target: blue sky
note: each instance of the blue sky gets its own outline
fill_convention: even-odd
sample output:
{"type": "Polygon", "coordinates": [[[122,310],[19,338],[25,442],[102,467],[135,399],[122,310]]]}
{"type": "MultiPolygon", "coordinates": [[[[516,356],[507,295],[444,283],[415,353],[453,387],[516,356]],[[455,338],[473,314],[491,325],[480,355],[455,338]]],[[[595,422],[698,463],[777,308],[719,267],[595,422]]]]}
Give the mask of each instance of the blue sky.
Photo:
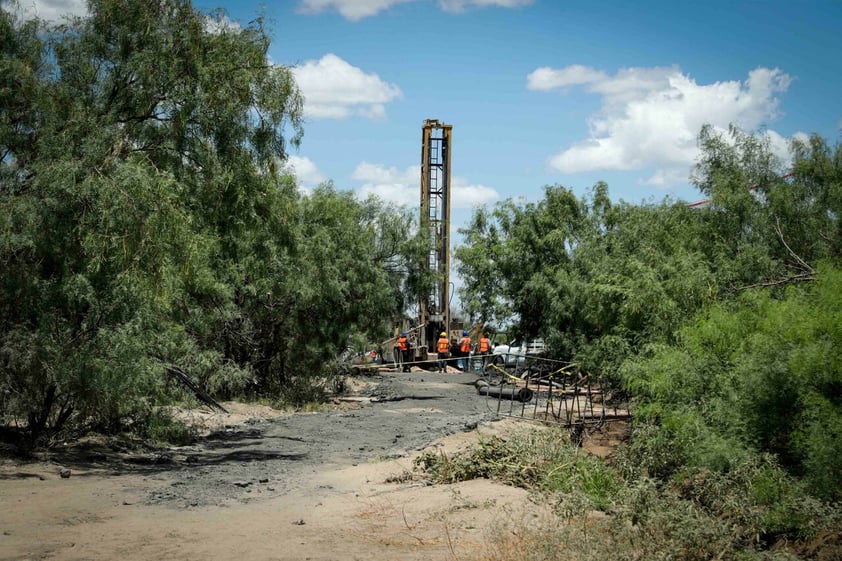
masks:
{"type": "MultiPolygon", "coordinates": [[[[670,195],[690,201],[700,198],[687,180],[697,153],[695,138],[703,122],[724,128],[732,121],[751,131],[764,126],[784,155],[787,137],[816,132],[836,142],[842,120],[842,60],[837,30],[842,29],[842,2],[708,2],[697,5],[673,2],[589,2],[525,0],[293,0],[266,4],[265,13],[275,36],[270,52],[273,62],[294,66],[306,100],[305,138],[292,163],[307,186],[329,178],[340,188],[417,205],[421,123],[431,117],[453,124],[454,226],[465,223],[473,206],[513,197],[539,200],[544,185],[560,183],[583,195],[597,180],[607,180],[612,196],[635,202],[670,195]]],[[[232,19],[245,22],[261,10],[256,2],[221,3],[232,19]]],[[[220,2],[202,0],[201,7],[219,6],[220,2]]]]}
{"type": "MultiPolygon", "coordinates": [[[[264,13],[273,36],[271,61],[293,67],[307,101],[304,142],[289,160],[305,189],[330,178],[338,188],[414,206],[418,204],[421,125],[429,117],[453,124],[453,230],[466,223],[473,207],[512,197],[538,201],[546,184],[563,184],[582,196],[597,180],[607,181],[612,198],[636,202],[672,196],[692,202],[701,198],[687,180],[698,152],[695,137],[704,122],[723,129],[733,122],[748,130],[766,129],[774,146],[785,156],[786,138],[816,132],[836,144],[842,125],[842,60],[839,33],[842,28],[842,2],[835,0],[660,2],[544,0],[301,0],[272,1],[195,0],[198,9],[222,8],[236,25],[264,13]]],[[[85,11],[81,0],[22,0],[21,5],[47,18],[85,11]]]]}

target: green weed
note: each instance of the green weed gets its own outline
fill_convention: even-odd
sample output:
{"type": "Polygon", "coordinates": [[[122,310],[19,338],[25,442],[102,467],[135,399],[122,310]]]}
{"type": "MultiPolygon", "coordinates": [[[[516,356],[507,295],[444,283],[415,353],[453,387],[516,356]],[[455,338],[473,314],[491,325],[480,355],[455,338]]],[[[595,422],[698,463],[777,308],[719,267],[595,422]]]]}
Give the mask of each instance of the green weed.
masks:
{"type": "Polygon", "coordinates": [[[568,431],[556,430],[518,432],[505,439],[498,437],[483,439],[465,453],[450,457],[440,451],[428,451],[415,460],[415,466],[439,483],[451,483],[479,478],[495,479],[511,485],[527,489],[535,489],[548,493],[563,493],[578,492],[588,498],[593,508],[604,510],[609,508],[613,496],[619,488],[619,478],[614,470],[599,460],[582,454],[579,448],[571,445],[568,431]]]}
{"type": "Polygon", "coordinates": [[[196,434],[192,428],[180,421],[165,413],[160,411],[156,411],[151,413],[144,423],[143,428],[146,437],[152,442],[180,446],[188,445],[194,442],[196,434]]]}

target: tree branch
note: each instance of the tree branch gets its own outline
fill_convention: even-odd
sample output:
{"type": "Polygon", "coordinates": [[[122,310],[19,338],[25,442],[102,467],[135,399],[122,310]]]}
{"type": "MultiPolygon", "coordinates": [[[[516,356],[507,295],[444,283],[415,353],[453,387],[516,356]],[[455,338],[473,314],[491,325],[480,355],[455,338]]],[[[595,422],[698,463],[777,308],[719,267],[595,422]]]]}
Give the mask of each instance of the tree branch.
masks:
{"type": "Polygon", "coordinates": [[[765,281],[735,288],[736,292],[753,288],[778,286],[798,282],[809,282],[815,280],[815,272],[810,272],[808,273],[801,273],[780,279],[768,281],[765,281]]]}
{"type": "Polygon", "coordinates": [[[790,248],[784,238],[780,225],[779,219],[777,217],[774,229],[779,238],[791,257],[795,260],[798,265],[806,274],[813,275],[815,274],[815,270],[790,248]]]}

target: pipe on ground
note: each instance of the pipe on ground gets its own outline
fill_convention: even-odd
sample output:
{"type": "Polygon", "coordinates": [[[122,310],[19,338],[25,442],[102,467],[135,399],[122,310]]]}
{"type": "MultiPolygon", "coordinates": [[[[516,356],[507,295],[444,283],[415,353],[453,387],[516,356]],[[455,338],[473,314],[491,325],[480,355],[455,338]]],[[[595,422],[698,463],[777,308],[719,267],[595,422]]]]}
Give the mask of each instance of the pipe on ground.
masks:
{"type": "Polygon", "coordinates": [[[492,386],[483,380],[477,380],[476,385],[478,394],[481,395],[514,401],[518,401],[524,403],[530,402],[532,398],[533,394],[532,390],[525,388],[519,388],[515,386],[492,386]]]}

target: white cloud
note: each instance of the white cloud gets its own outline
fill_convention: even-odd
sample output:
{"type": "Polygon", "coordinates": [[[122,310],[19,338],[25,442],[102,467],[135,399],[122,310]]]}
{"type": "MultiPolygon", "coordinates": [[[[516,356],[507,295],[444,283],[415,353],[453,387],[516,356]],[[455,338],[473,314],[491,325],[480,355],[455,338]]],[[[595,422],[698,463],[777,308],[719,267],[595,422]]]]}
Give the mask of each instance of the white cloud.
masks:
{"type": "MultiPolygon", "coordinates": [[[[550,91],[579,85],[603,97],[600,111],[588,118],[589,136],[549,158],[549,166],[563,173],[575,173],[599,170],[638,170],[654,168],[654,174],[642,183],[667,187],[686,181],[700,151],[695,140],[703,125],[708,124],[725,131],[731,122],[746,130],[754,130],[779,118],[779,95],[786,92],[792,80],[790,76],[778,69],[758,68],[750,72],[746,81],[724,81],[701,85],[676,67],[622,68],[613,76],[589,67],[575,65],[559,69],[538,68],[527,76],[527,87],[532,90],[550,91]]],[[[787,140],[770,129],[767,133],[775,152],[786,157],[787,140]]]]}
{"type": "Polygon", "coordinates": [[[499,193],[493,188],[479,184],[475,184],[469,183],[467,179],[459,176],[453,176],[452,181],[453,191],[451,197],[451,202],[452,208],[473,208],[482,205],[494,202],[500,199],[499,193]]]}
{"type": "Polygon", "coordinates": [[[772,130],[766,130],[762,132],[768,140],[771,151],[785,162],[790,161],[792,156],[789,150],[790,143],[794,140],[805,142],[809,142],[809,134],[802,132],[797,132],[790,138],[785,137],[772,130]]]}
{"type": "Polygon", "coordinates": [[[680,69],[676,66],[668,67],[632,68],[621,68],[613,78],[607,76],[603,79],[595,81],[590,88],[593,92],[602,94],[604,102],[617,109],[640,98],[645,96],[650,92],[668,90],[670,86],[669,78],[673,76],[681,76],[680,69]]]}
{"type": "Polygon", "coordinates": [[[527,86],[529,90],[548,91],[555,89],[575,85],[580,85],[604,80],[606,77],[605,73],[582,65],[573,65],[560,69],[555,69],[548,67],[542,67],[535,70],[527,76],[527,86]]]}
{"type": "Polygon", "coordinates": [[[357,167],[351,176],[355,179],[365,181],[371,183],[387,183],[404,184],[414,182],[412,181],[420,182],[420,166],[416,165],[407,167],[403,172],[393,166],[388,168],[380,164],[374,164],[367,162],[362,162],[357,167]]]}
{"type": "Polygon", "coordinates": [[[667,188],[673,185],[685,183],[689,180],[690,174],[690,170],[681,168],[663,168],[655,170],[655,173],[648,178],[639,180],[639,184],[654,186],[660,188],[667,188]]]}
{"type": "Polygon", "coordinates": [[[13,10],[19,16],[25,19],[29,19],[36,17],[51,23],[57,23],[62,21],[69,16],[81,16],[87,14],[87,9],[86,0],[21,0],[16,7],[12,2],[5,1],[0,4],[6,11],[13,10]]]}
{"type": "Polygon", "coordinates": [[[335,10],[348,20],[355,21],[378,14],[394,5],[415,1],[416,0],[300,0],[300,11],[304,13],[320,13],[326,10],[335,10]]]}
{"type": "Polygon", "coordinates": [[[411,206],[420,206],[420,166],[410,166],[402,171],[394,167],[386,167],[381,164],[374,164],[362,161],[357,167],[351,177],[364,183],[357,191],[359,198],[365,198],[370,195],[376,196],[382,200],[400,205],[411,206]]]}
{"type": "Polygon", "coordinates": [[[312,160],[304,156],[289,155],[286,160],[282,165],[286,171],[291,173],[295,176],[297,191],[306,196],[310,196],[315,188],[321,184],[327,179],[312,160]]]}
{"type": "Polygon", "coordinates": [[[457,13],[462,12],[471,7],[491,7],[514,8],[526,6],[532,4],[534,0],[439,0],[438,5],[445,11],[457,13]]]}
{"type": "Polygon", "coordinates": [[[313,161],[303,156],[289,155],[285,163],[285,167],[295,175],[300,184],[311,187],[316,186],[325,181],[325,177],[313,161]]]}
{"type": "MultiPolygon", "coordinates": [[[[348,20],[358,21],[364,18],[373,16],[396,5],[417,1],[418,0],[299,0],[299,11],[303,13],[316,14],[329,10],[335,10],[348,20]]],[[[442,10],[455,13],[461,12],[472,7],[491,7],[514,8],[532,4],[534,0],[438,0],[438,5],[442,10]]]]}
{"type": "Polygon", "coordinates": [[[242,29],[240,23],[231,19],[226,14],[220,14],[212,17],[207,15],[205,17],[205,30],[211,34],[220,34],[224,32],[238,32],[242,29]]]}
{"type": "MultiPolygon", "coordinates": [[[[353,178],[364,182],[357,192],[362,199],[372,194],[385,201],[412,207],[420,207],[420,166],[416,165],[410,166],[403,170],[393,167],[387,167],[381,164],[363,162],[358,165],[353,174],[353,178]]],[[[493,202],[499,199],[499,195],[495,189],[479,184],[472,184],[467,179],[457,176],[452,177],[451,208],[472,208],[476,206],[493,202]]]]}
{"type": "Polygon", "coordinates": [[[385,104],[403,95],[399,87],[384,81],[376,74],[368,74],[333,54],[327,54],[317,61],[308,61],[292,70],[305,99],[304,110],[306,116],[312,118],[327,118],[342,119],[355,115],[373,119],[381,119],[385,117],[385,104]]]}
{"type": "MultiPolygon", "coordinates": [[[[15,8],[16,14],[25,19],[37,17],[52,23],[59,23],[69,16],[83,16],[88,13],[86,0],[20,0],[15,8]]],[[[242,28],[240,24],[222,13],[218,18],[206,16],[205,28],[210,33],[220,33],[226,30],[236,31],[242,28]]],[[[5,10],[11,10],[13,6],[12,2],[4,1],[0,3],[5,10]]]]}

